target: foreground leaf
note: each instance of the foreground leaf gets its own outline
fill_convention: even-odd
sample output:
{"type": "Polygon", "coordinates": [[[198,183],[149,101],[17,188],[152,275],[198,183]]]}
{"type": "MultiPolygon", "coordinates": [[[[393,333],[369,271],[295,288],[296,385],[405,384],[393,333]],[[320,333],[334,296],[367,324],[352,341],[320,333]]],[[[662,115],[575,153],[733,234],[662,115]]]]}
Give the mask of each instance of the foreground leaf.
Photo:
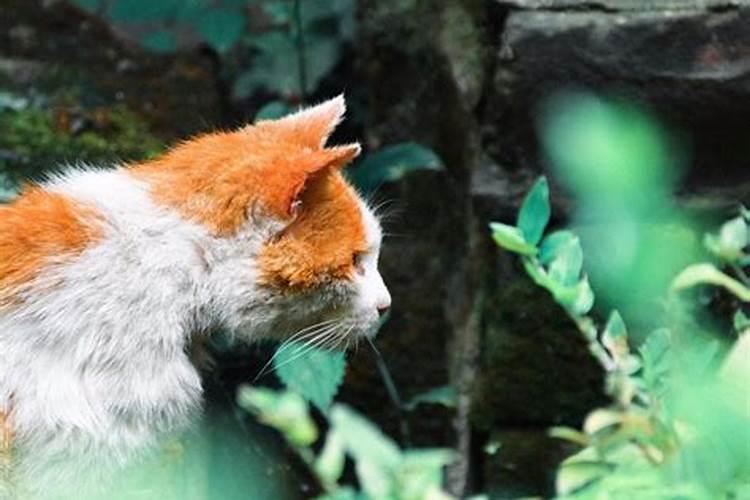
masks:
{"type": "Polygon", "coordinates": [[[565,243],[559,246],[556,250],[557,254],[550,264],[548,273],[550,278],[563,286],[572,286],[578,282],[581,274],[583,263],[583,252],[578,237],[574,236],[565,243]]]}
{"type": "Polygon", "coordinates": [[[571,240],[579,238],[574,233],[568,230],[559,230],[551,233],[543,239],[539,248],[539,261],[543,264],[547,265],[555,259],[571,240]]]}
{"type": "Polygon", "coordinates": [[[256,388],[245,386],[238,391],[237,401],[240,406],[257,415],[260,421],[275,428],[284,434],[287,440],[295,446],[308,446],[316,441],[318,434],[317,427],[309,415],[308,405],[299,395],[291,391],[279,392],[267,389],[256,388]]]}
{"type": "Polygon", "coordinates": [[[734,279],[717,269],[713,264],[705,263],[690,265],[678,275],[673,281],[671,287],[672,291],[678,291],[698,285],[707,284],[723,287],[740,299],[745,302],[750,302],[750,290],[740,282],[734,279]]]}
{"type": "Polygon", "coordinates": [[[546,177],[542,176],[535,183],[532,188],[525,197],[519,212],[517,222],[517,226],[523,234],[526,241],[532,245],[537,245],[541,239],[545,228],[549,222],[550,216],[549,191],[548,183],[546,177]]]}
{"type": "Polygon", "coordinates": [[[287,388],[301,395],[307,400],[316,405],[323,413],[327,413],[331,403],[343,379],[345,372],[345,358],[343,352],[312,348],[302,343],[291,343],[282,346],[274,359],[275,370],[281,380],[287,388]]]}
{"type": "Polygon", "coordinates": [[[346,449],[357,461],[363,460],[371,462],[379,466],[393,471],[401,464],[401,453],[395,442],[383,433],[367,420],[345,405],[338,404],[333,407],[331,413],[331,421],[336,431],[340,435],[346,449]]]}
{"type": "Polygon", "coordinates": [[[494,241],[500,246],[510,251],[524,255],[535,255],[538,249],[526,242],[520,230],[516,227],[500,223],[492,222],[490,227],[494,241]]]}
{"type": "Polygon", "coordinates": [[[603,345],[608,350],[612,357],[618,364],[627,358],[630,352],[627,340],[627,332],[625,324],[617,309],[611,312],[601,339],[603,345]]]}

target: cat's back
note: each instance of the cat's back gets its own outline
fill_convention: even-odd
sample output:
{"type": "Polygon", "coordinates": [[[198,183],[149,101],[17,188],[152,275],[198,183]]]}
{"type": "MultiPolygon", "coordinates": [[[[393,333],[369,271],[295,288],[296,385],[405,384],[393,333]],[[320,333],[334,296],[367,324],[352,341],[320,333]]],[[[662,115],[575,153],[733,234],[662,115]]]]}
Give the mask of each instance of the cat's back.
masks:
{"type": "Polygon", "coordinates": [[[154,204],[149,193],[149,186],[135,178],[125,169],[104,170],[76,169],[56,177],[41,185],[29,187],[11,204],[0,207],[0,310],[31,290],[32,295],[69,284],[82,288],[109,286],[115,289],[130,288],[135,280],[143,286],[156,279],[164,279],[164,271],[190,273],[201,270],[200,257],[196,251],[205,237],[200,228],[185,221],[175,214],[154,204]]]}
{"type": "Polygon", "coordinates": [[[45,266],[58,264],[79,254],[101,237],[100,216],[93,208],[61,193],[49,191],[41,187],[36,186],[27,189],[18,199],[9,205],[0,207],[0,299],[10,300],[9,296],[35,279],[45,266]]]}

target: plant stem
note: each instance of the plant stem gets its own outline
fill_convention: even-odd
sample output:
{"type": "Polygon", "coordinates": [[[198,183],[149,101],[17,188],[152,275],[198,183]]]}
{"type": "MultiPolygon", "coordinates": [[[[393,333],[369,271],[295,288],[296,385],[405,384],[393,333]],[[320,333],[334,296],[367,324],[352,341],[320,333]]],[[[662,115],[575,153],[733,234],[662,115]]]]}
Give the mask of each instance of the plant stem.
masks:
{"type": "Polygon", "coordinates": [[[400,432],[403,443],[403,445],[407,447],[411,446],[410,430],[408,422],[404,412],[404,406],[395,383],[385,362],[382,356],[368,336],[367,339],[374,353],[377,367],[385,386],[387,392],[393,404],[397,408],[400,432]]]}
{"type": "Polygon", "coordinates": [[[294,0],[293,11],[294,20],[293,24],[296,28],[296,35],[294,38],[296,46],[299,84],[301,97],[303,101],[306,99],[307,91],[307,82],[306,59],[305,45],[304,30],[302,18],[301,0],[294,0]]]}

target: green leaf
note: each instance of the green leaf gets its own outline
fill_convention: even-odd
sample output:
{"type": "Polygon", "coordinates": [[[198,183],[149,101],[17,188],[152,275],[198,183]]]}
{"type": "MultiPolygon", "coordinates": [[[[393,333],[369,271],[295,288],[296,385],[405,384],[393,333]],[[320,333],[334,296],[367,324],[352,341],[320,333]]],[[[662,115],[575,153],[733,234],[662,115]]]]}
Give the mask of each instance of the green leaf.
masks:
{"type": "Polygon", "coordinates": [[[348,172],[356,186],[365,192],[371,192],[385,182],[390,182],[398,180],[410,173],[419,170],[440,170],[444,168],[442,161],[431,149],[417,143],[407,142],[384,147],[375,153],[368,155],[348,172]]]}
{"type": "Polygon", "coordinates": [[[238,392],[237,401],[240,406],[257,415],[260,421],[275,428],[284,434],[287,440],[295,446],[302,447],[308,446],[316,441],[318,434],[317,426],[310,417],[307,403],[296,393],[289,391],[279,392],[267,389],[255,388],[248,386],[242,386],[238,392]]]}
{"type": "Polygon", "coordinates": [[[72,4],[84,10],[91,12],[97,11],[101,4],[101,0],[69,0],[72,4]]]}
{"type": "Polygon", "coordinates": [[[539,248],[539,261],[543,264],[547,265],[555,259],[568,244],[577,237],[574,233],[568,230],[560,230],[551,233],[543,239],[539,248]]]}
{"type": "Polygon", "coordinates": [[[207,10],[196,22],[196,28],[206,42],[216,50],[221,53],[225,52],[233,46],[239,39],[243,32],[245,25],[245,19],[241,12],[235,10],[215,8],[207,10]]]}
{"type": "Polygon", "coordinates": [[[115,0],[110,6],[108,10],[108,14],[111,19],[117,22],[162,22],[175,17],[184,0],[115,0]]]}
{"type": "Polygon", "coordinates": [[[602,336],[601,342],[608,351],[616,363],[620,364],[626,360],[630,352],[628,344],[627,330],[625,324],[617,310],[613,310],[611,313],[602,336]]]}
{"type": "Polygon", "coordinates": [[[331,430],[328,434],[324,447],[320,454],[316,459],[314,467],[317,474],[325,483],[332,484],[336,484],[340,478],[344,470],[345,460],[345,450],[343,440],[335,430],[331,430]]]}
{"type": "Polygon", "coordinates": [[[526,242],[521,232],[518,228],[501,223],[493,222],[490,227],[494,241],[500,246],[510,251],[524,255],[534,255],[538,252],[535,247],[526,242]]]}
{"type": "Polygon", "coordinates": [[[590,437],[576,429],[568,427],[553,427],[549,429],[548,434],[551,437],[568,441],[578,444],[585,447],[590,445],[590,437]]]}
{"type": "Polygon", "coordinates": [[[356,461],[367,461],[387,470],[395,471],[401,463],[401,453],[396,443],[374,426],[367,420],[345,405],[338,404],[333,406],[331,413],[331,422],[336,432],[340,435],[345,447],[356,461]]]}
{"type": "Polygon", "coordinates": [[[173,33],[166,31],[155,31],[148,34],[141,38],[140,43],[146,48],[158,53],[167,53],[175,51],[177,47],[177,42],[173,33]]]}
{"type": "Polygon", "coordinates": [[[325,36],[308,34],[305,39],[305,63],[307,79],[305,92],[316,88],[324,77],[329,74],[340,60],[342,51],[342,45],[338,38],[334,36],[325,36]]]}
{"type": "Polygon", "coordinates": [[[541,239],[545,228],[549,222],[550,216],[549,191],[548,183],[546,177],[542,176],[535,183],[524,199],[519,212],[517,222],[517,226],[523,234],[526,241],[533,245],[537,245],[541,239]]]}
{"type": "Polygon", "coordinates": [[[743,217],[737,217],[723,224],[719,233],[719,238],[721,247],[733,251],[741,251],[747,244],[747,234],[748,230],[747,225],[743,217]]]}
{"type": "Polygon", "coordinates": [[[583,427],[585,434],[592,435],[598,433],[598,432],[621,423],[625,420],[625,416],[621,412],[609,409],[597,409],[587,415],[583,427]]]}
{"type": "Polygon", "coordinates": [[[745,302],[750,302],[750,290],[740,282],[720,271],[712,264],[708,263],[700,263],[689,266],[680,273],[673,281],[671,287],[671,291],[678,291],[700,285],[713,285],[723,287],[740,299],[745,302]]]}
{"type": "Polygon", "coordinates": [[[542,111],[541,124],[541,140],[553,166],[561,173],[560,178],[570,185],[583,202],[596,201],[600,206],[629,204],[631,209],[643,207],[646,200],[658,197],[660,188],[671,178],[670,162],[674,157],[669,141],[653,117],[641,110],[622,101],[607,100],[587,93],[565,92],[552,97],[542,111]]]}
{"type": "Polygon", "coordinates": [[[292,107],[282,101],[271,101],[263,106],[257,113],[255,117],[255,121],[264,120],[272,120],[280,118],[289,114],[293,111],[292,107]]]}
{"type": "Polygon", "coordinates": [[[282,345],[275,355],[273,363],[277,374],[286,387],[299,394],[317,406],[323,413],[327,413],[331,403],[343,379],[345,371],[345,358],[343,352],[312,348],[303,343],[293,342],[282,345]]]}
{"type": "Polygon", "coordinates": [[[262,3],[263,10],[271,19],[275,24],[285,24],[289,22],[292,15],[292,2],[287,0],[277,0],[275,1],[267,1],[262,3]]]}
{"type": "Polygon", "coordinates": [[[363,488],[370,498],[391,498],[395,486],[394,481],[396,472],[401,464],[402,460],[401,452],[395,442],[385,435],[370,422],[346,406],[339,404],[333,407],[331,413],[331,421],[333,430],[340,436],[346,450],[354,458],[358,477],[363,488]]]}
{"type": "Polygon", "coordinates": [[[439,490],[442,483],[442,468],[456,460],[456,455],[453,451],[441,449],[406,450],[403,455],[403,461],[398,474],[398,490],[400,498],[409,499],[425,498],[425,492],[439,490]]]}
{"type": "Polygon", "coordinates": [[[449,385],[437,387],[416,396],[404,405],[406,410],[411,411],[421,404],[438,404],[450,408],[455,408],[457,401],[457,394],[454,387],[449,385]]]}
{"type": "Polygon", "coordinates": [[[232,92],[235,98],[244,98],[261,89],[265,89],[282,95],[299,94],[299,87],[296,48],[290,36],[286,33],[277,30],[248,37],[249,44],[257,51],[251,65],[234,82],[232,92]]]}
{"type": "Polygon", "coordinates": [[[670,331],[665,328],[660,328],[650,333],[639,349],[644,364],[644,368],[648,368],[656,370],[659,366],[663,364],[666,355],[671,345],[671,340],[670,331]]]}
{"type": "Polygon", "coordinates": [[[731,383],[736,383],[739,387],[739,394],[744,394],[744,403],[740,402],[741,410],[747,418],[750,418],[750,396],[748,398],[747,383],[750,378],[750,333],[742,333],[722,362],[721,375],[731,383]]]}
{"type": "Polygon", "coordinates": [[[750,328],[750,318],[747,317],[742,310],[737,310],[733,317],[733,325],[736,332],[740,333],[750,328]]]}
{"type": "Polygon", "coordinates": [[[551,280],[566,287],[575,285],[579,281],[582,269],[583,261],[583,253],[578,236],[573,236],[556,249],[556,256],[549,266],[548,274],[551,280]]]}
{"type": "Polygon", "coordinates": [[[381,498],[386,499],[394,498],[394,494],[396,489],[392,472],[367,458],[362,458],[355,461],[355,467],[357,472],[357,476],[364,492],[367,493],[368,498],[377,499],[381,498]]]}
{"type": "Polygon", "coordinates": [[[559,468],[556,480],[556,490],[559,495],[568,495],[577,492],[599,480],[612,471],[613,467],[601,462],[590,461],[582,462],[565,463],[559,468]]]}
{"type": "Polygon", "coordinates": [[[589,283],[588,277],[584,277],[575,287],[576,293],[576,297],[571,307],[573,313],[580,316],[587,314],[593,306],[594,300],[594,294],[589,283]]]}

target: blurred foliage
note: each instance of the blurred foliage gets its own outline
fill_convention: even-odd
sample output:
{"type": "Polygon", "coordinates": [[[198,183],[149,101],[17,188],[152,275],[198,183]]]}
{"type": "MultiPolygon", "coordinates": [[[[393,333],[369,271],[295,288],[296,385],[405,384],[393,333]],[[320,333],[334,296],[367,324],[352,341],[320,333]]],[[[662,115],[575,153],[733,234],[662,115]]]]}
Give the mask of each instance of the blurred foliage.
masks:
{"type": "Polygon", "coordinates": [[[170,53],[196,39],[211,47],[222,59],[226,78],[232,81],[232,93],[235,98],[244,98],[262,90],[298,102],[315,89],[323,78],[328,75],[341,58],[345,44],[350,42],[356,30],[354,0],[309,1],[295,0],[164,0],[157,2],[149,0],[69,0],[77,6],[100,16],[111,23],[137,31],[136,39],[145,48],[156,53],[170,53]]]}
{"type": "Polygon", "coordinates": [[[284,344],[279,348],[274,356],[274,368],[279,377],[286,387],[302,395],[309,401],[317,406],[323,413],[327,412],[339,387],[343,380],[345,369],[345,360],[343,351],[330,351],[298,342],[284,344]]]}
{"type": "Polygon", "coordinates": [[[323,448],[316,454],[310,446],[319,432],[310,418],[304,400],[293,392],[279,392],[263,389],[244,387],[238,394],[239,404],[257,415],[260,420],[273,426],[281,432],[315,473],[326,493],[316,498],[330,500],[358,499],[397,500],[437,500],[454,498],[442,490],[442,468],[453,460],[453,453],[448,450],[437,449],[419,450],[401,450],[394,441],[382,433],[367,420],[345,405],[337,404],[331,408],[328,430],[323,448]],[[361,491],[338,484],[342,477],[347,456],[353,458],[361,491]]]}
{"type": "Polygon", "coordinates": [[[347,173],[352,182],[364,193],[372,193],[385,182],[397,181],[414,170],[440,170],[444,168],[442,161],[436,153],[430,149],[417,143],[408,142],[385,146],[379,150],[366,156],[354,165],[347,169],[347,173]]]}
{"type": "Polygon", "coordinates": [[[592,353],[607,374],[606,391],[613,401],[609,407],[597,409],[588,414],[582,429],[554,428],[551,435],[579,444],[583,449],[563,462],[557,474],[558,498],[582,499],[743,499],[750,491],[750,409],[746,384],[750,378],[750,328],[739,307],[733,317],[737,333],[713,338],[697,319],[705,313],[692,287],[720,286],[742,303],[750,301],[750,283],[743,268],[749,264],[747,210],[704,238],[705,246],[716,262],[696,262],[700,256],[694,249],[694,238],[665,238],[666,226],[646,237],[642,226],[655,214],[691,233],[689,220],[670,204],[670,183],[674,178],[664,134],[648,115],[630,106],[585,95],[560,95],[542,128],[550,159],[562,177],[579,197],[578,226],[585,224],[594,213],[601,218],[601,228],[590,232],[591,244],[604,257],[590,264],[602,275],[599,284],[608,298],[620,300],[630,312],[652,302],[661,306],[655,331],[634,336],[643,340],[638,348],[621,315],[614,309],[603,327],[590,314],[595,296],[583,271],[583,248],[574,232],[562,229],[539,239],[550,218],[547,180],[540,178],[525,198],[515,226],[492,223],[493,238],[502,247],[519,255],[526,271],[536,283],[549,291],[580,329],[592,353]],[[621,293],[620,285],[635,288],[641,296],[621,293]],[[628,252],[617,252],[617,244],[631,247],[628,252]],[[728,346],[721,343],[724,338],[734,338],[728,346]]]}
{"type": "Polygon", "coordinates": [[[617,100],[606,100],[580,93],[561,93],[550,99],[543,107],[540,134],[551,166],[561,180],[576,197],[575,229],[586,252],[591,281],[599,286],[601,298],[609,305],[620,307],[635,321],[646,321],[658,314],[659,304],[653,301],[663,295],[675,274],[702,253],[693,225],[674,205],[671,188],[685,162],[685,155],[676,138],[665,132],[647,112],[630,103],[617,100]]]}

